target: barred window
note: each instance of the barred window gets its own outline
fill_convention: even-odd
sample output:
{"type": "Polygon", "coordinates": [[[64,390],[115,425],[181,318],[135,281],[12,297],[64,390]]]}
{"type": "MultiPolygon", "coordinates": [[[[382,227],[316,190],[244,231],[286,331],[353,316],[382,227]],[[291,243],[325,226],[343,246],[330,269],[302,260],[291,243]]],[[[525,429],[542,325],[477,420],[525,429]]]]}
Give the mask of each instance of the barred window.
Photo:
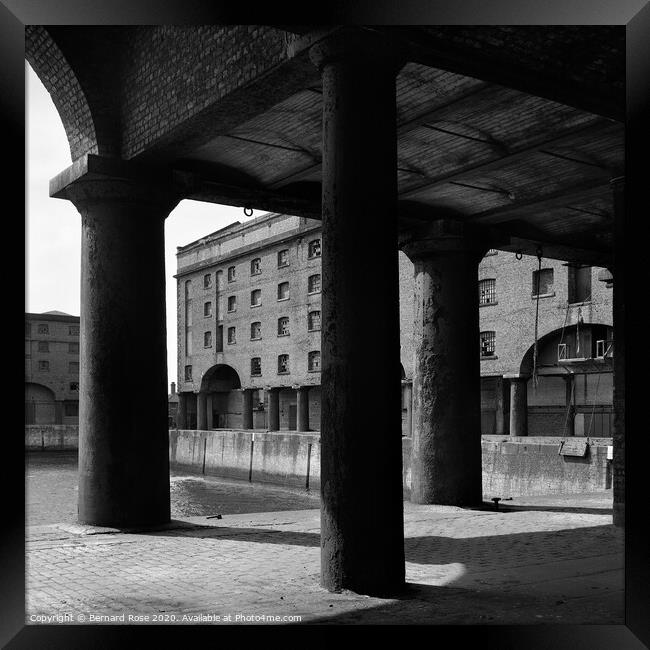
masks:
{"type": "Polygon", "coordinates": [[[538,295],[542,296],[553,292],[553,280],[554,272],[552,268],[548,268],[546,269],[542,269],[538,271],[533,271],[532,284],[532,296],[534,297],[538,295]]]}
{"type": "Polygon", "coordinates": [[[308,313],[308,331],[316,331],[321,329],[321,311],[313,311],[308,313]]]}
{"type": "Polygon", "coordinates": [[[311,241],[308,246],[308,257],[310,258],[321,257],[321,244],[320,239],[316,239],[311,241]]]}
{"type": "Polygon", "coordinates": [[[482,305],[492,304],[496,302],[496,291],[495,287],[496,279],[485,279],[480,281],[479,282],[479,304],[482,305]]]}
{"type": "Polygon", "coordinates": [[[232,282],[235,281],[236,277],[236,267],[234,266],[230,266],[227,270],[227,276],[228,282],[232,282]]]}
{"type": "Polygon", "coordinates": [[[211,317],[212,315],[212,302],[205,302],[204,305],[204,317],[211,317]]]}
{"type": "Polygon", "coordinates": [[[76,336],[80,335],[79,334],[79,326],[75,325],[73,326],[69,326],[69,335],[76,336]]]}
{"type": "Polygon", "coordinates": [[[69,362],[69,373],[72,374],[79,374],[79,362],[69,362]]]}
{"type": "Polygon", "coordinates": [[[227,310],[228,312],[232,312],[236,311],[236,296],[229,296],[228,299],[227,306],[227,310]]]}
{"type": "Polygon", "coordinates": [[[261,339],[261,322],[254,322],[252,323],[251,324],[251,329],[250,336],[251,340],[261,339]]]}
{"type": "Polygon", "coordinates": [[[78,391],[79,389],[79,382],[70,382],[69,387],[71,391],[78,391]]]}
{"type": "Polygon", "coordinates": [[[49,325],[47,324],[39,324],[38,327],[38,334],[49,334],[49,325]]]}
{"type": "Polygon", "coordinates": [[[186,365],[184,369],[184,375],[185,381],[192,381],[192,365],[186,365]]]}
{"type": "Polygon", "coordinates": [[[321,291],[321,274],[316,274],[308,277],[308,293],[317,293],[321,291]]]}
{"type": "Polygon", "coordinates": [[[256,275],[261,273],[261,258],[256,258],[251,261],[251,275],[256,275]]]}
{"type": "Polygon", "coordinates": [[[39,341],[38,344],[38,352],[40,352],[49,353],[50,349],[49,348],[49,342],[45,341],[39,341]]]}
{"type": "Polygon", "coordinates": [[[235,344],[236,342],[236,328],[234,327],[229,327],[227,331],[227,336],[228,344],[235,344]]]}
{"type": "Polygon", "coordinates": [[[261,363],[261,357],[256,357],[251,359],[251,376],[259,376],[262,374],[261,363]]]}
{"type": "Polygon", "coordinates": [[[285,336],[289,335],[289,317],[282,317],[278,319],[278,336],[285,336]]]}
{"type": "Polygon", "coordinates": [[[208,348],[212,347],[212,331],[208,331],[204,332],[204,348],[208,348]]]}
{"type": "Polygon", "coordinates": [[[203,284],[204,288],[210,288],[212,285],[212,275],[210,274],[205,274],[203,280],[203,284]]]}
{"type": "Polygon", "coordinates": [[[278,268],[290,265],[289,264],[289,252],[288,248],[280,251],[277,254],[278,268]]]}
{"type": "Polygon", "coordinates": [[[283,282],[278,285],[278,289],[277,300],[285,300],[289,298],[289,282],[283,282]]]}
{"type": "Polygon", "coordinates": [[[260,306],[261,304],[261,291],[260,289],[256,289],[251,292],[251,307],[260,306]]]}
{"type": "Polygon", "coordinates": [[[308,370],[312,372],[320,371],[320,351],[313,351],[308,353],[308,370]]]}
{"type": "Polygon", "coordinates": [[[494,356],[495,352],[495,331],[485,331],[480,333],[480,353],[482,357],[494,356]]]}
{"type": "Polygon", "coordinates": [[[40,360],[39,363],[39,371],[41,371],[48,372],[50,368],[49,363],[49,361],[44,360],[40,360]]]}
{"type": "Polygon", "coordinates": [[[283,354],[278,356],[278,374],[289,374],[289,354],[283,354]]]}

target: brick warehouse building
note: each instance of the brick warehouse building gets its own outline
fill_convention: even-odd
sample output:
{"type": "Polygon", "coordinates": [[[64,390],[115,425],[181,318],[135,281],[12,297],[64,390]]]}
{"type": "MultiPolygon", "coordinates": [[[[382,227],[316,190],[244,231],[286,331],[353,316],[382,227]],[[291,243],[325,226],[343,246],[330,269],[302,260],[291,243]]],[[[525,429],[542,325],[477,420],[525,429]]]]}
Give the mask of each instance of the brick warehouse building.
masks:
{"type": "Polygon", "coordinates": [[[80,317],[56,311],[41,313],[25,313],[25,424],[78,424],[79,394],[79,339],[80,317]]]}
{"type": "MultiPolygon", "coordinates": [[[[320,429],[321,225],[315,220],[270,213],[243,224],[236,223],[178,249],[178,349],[179,397],[184,420],[179,419],[178,428],[204,429],[231,428],[309,431],[320,429]]],[[[481,434],[611,436],[613,331],[611,286],[606,269],[569,265],[543,258],[540,272],[537,258],[493,249],[484,256],[478,271],[479,341],[481,353],[481,434]],[[538,362],[532,366],[537,309],[538,362]],[[526,402],[525,418],[515,411],[526,402]]],[[[402,397],[402,434],[411,434],[411,388],[413,375],[414,265],[403,252],[399,252],[402,397]]],[[[359,317],[372,326],[372,299],[360,308],[359,317]]]]}

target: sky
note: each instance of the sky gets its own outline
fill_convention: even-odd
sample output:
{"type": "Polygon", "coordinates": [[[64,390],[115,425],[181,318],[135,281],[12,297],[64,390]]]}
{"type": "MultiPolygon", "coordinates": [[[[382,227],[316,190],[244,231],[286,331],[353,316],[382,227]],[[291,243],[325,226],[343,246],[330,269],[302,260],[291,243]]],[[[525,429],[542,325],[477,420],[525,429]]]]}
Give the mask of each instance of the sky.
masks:
{"type": "MultiPolygon", "coordinates": [[[[25,131],[26,144],[25,285],[25,312],[40,313],[55,310],[79,316],[80,306],[81,218],[71,201],[49,198],[49,180],[72,164],[71,155],[63,126],[49,94],[29,65],[26,62],[25,99],[26,110],[25,131]]],[[[184,245],[237,221],[243,222],[265,213],[257,210],[248,219],[243,213],[243,209],[183,199],[171,213],[165,222],[165,240],[168,382],[177,382],[176,295],[176,247],[184,245]]]]}

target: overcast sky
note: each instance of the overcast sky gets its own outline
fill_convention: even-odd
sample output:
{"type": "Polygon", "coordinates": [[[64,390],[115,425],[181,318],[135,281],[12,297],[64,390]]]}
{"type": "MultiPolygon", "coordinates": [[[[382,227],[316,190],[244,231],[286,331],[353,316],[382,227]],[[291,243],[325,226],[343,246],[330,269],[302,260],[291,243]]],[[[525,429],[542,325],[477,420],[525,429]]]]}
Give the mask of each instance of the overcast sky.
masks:
{"type": "MultiPolygon", "coordinates": [[[[80,261],[81,217],[70,201],[49,198],[49,180],[71,164],[69,147],[61,121],[49,95],[30,66],[26,64],[26,249],[25,311],[36,313],[57,310],[78,316],[80,312],[80,261]]],[[[176,295],[176,280],[172,277],[176,269],[176,247],[184,245],[236,221],[247,221],[242,209],[194,201],[183,200],[167,218],[165,226],[167,319],[168,382],[177,382],[176,295]]],[[[251,219],[264,213],[255,211],[251,219]]]]}

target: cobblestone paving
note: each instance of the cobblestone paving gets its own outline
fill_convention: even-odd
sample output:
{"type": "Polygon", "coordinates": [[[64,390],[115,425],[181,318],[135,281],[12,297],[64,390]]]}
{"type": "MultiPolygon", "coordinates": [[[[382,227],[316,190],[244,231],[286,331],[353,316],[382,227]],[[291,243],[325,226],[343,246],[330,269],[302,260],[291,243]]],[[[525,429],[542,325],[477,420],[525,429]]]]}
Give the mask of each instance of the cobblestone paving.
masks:
{"type": "Polygon", "coordinates": [[[68,615],[65,623],[94,623],[90,615],[123,616],[112,623],[276,623],[267,616],[300,616],[302,623],[453,623],[460,624],[623,623],[623,532],[611,525],[611,494],[575,495],[569,500],[536,497],[509,501],[510,511],[495,512],[405,503],[405,544],[407,587],[399,598],[384,599],[362,596],[349,592],[332,595],[319,587],[319,513],[317,509],[225,515],[220,520],[189,516],[168,529],[145,533],[122,533],[66,523],[29,527],[27,539],[27,624],[57,621],[39,617],[68,615]],[[129,621],[129,615],[149,618],[129,621]]]}

